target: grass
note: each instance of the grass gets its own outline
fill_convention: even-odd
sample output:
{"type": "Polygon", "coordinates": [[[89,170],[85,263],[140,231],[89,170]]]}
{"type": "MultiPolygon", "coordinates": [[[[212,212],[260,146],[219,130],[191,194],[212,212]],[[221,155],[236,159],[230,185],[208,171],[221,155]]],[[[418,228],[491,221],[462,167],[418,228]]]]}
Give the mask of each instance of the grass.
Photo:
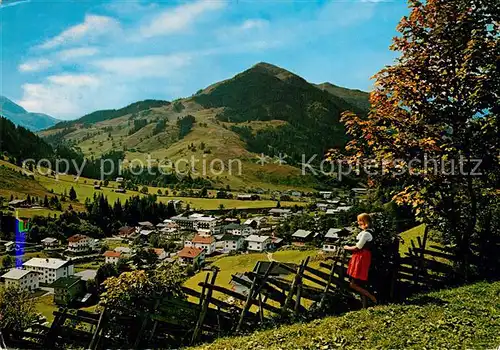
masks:
{"type": "Polygon", "coordinates": [[[78,264],[77,264],[74,266],[75,272],[80,272],[84,270],[98,270],[100,266],[104,264],[104,261],[100,260],[98,261],[94,261],[78,264]]]}
{"type": "Polygon", "coordinates": [[[48,322],[52,323],[52,322],[54,318],[53,312],[58,310],[58,308],[53,302],[54,295],[53,294],[49,294],[44,296],[37,298],[36,307],[37,311],[41,313],[42,315],[46,317],[48,322]]]}
{"type": "Polygon", "coordinates": [[[400,234],[400,237],[403,238],[404,242],[401,242],[399,248],[399,252],[402,256],[408,251],[411,246],[411,240],[413,240],[416,245],[417,241],[417,237],[421,237],[422,240],[424,235],[425,229],[425,223],[420,225],[412,228],[400,234]]]}
{"type": "MultiPolygon", "coordinates": [[[[220,271],[217,276],[216,284],[227,288],[231,288],[230,282],[232,274],[251,271],[258,261],[268,261],[268,256],[264,253],[251,253],[232,256],[227,256],[216,260],[212,265],[220,268],[220,271]]],[[[302,251],[290,250],[288,251],[281,251],[273,253],[273,259],[278,261],[294,263],[298,263],[307,257],[317,254],[317,251],[313,250],[309,251],[302,251]]],[[[195,290],[201,290],[197,283],[205,281],[206,272],[199,272],[194,276],[187,280],[183,285],[195,290]]],[[[225,298],[222,294],[215,292],[214,295],[220,298],[225,298]]]]}
{"type": "Polygon", "coordinates": [[[443,290],[412,298],[406,304],[381,306],[350,312],[340,317],[329,317],[307,323],[284,326],[270,330],[256,332],[249,336],[224,338],[207,345],[202,345],[197,349],[332,349],[336,348],[351,349],[461,349],[475,348],[479,349],[496,348],[500,342],[500,282],[490,283],[483,282],[454,289],[443,290]]]}

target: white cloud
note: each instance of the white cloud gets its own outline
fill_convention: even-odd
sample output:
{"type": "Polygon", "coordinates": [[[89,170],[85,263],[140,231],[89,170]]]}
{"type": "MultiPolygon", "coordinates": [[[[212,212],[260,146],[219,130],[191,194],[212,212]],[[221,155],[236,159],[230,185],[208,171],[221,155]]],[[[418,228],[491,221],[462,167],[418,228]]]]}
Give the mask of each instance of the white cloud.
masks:
{"type": "Polygon", "coordinates": [[[44,58],[39,59],[31,60],[19,65],[18,70],[21,72],[37,72],[45,69],[51,66],[53,61],[49,61],[51,60],[44,58]]]}
{"type": "Polygon", "coordinates": [[[88,75],[72,75],[68,74],[64,75],[49,76],[43,83],[37,84],[22,84],[23,96],[17,103],[27,109],[27,110],[41,112],[64,118],[80,116],[81,111],[96,104],[96,98],[99,95],[101,82],[98,78],[88,75]]]}
{"type": "Polygon", "coordinates": [[[56,75],[47,77],[48,82],[63,86],[79,87],[94,86],[99,86],[99,79],[91,75],[81,74],[63,74],[61,75],[56,75]]]}
{"type": "Polygon", "coordinates": [[[38,46],[38,48],[45,49],[52,49],[70,43],[78,42],[83,39],[91,40],[96,37],[109,34],[115,32],[120,29],[120,25],[118,21],[111,17],[95,15],[86,15],[83,23],[78,24],[67,29],[58,35],[46,41],[42,44],[38,46]]]}
{"type": "Polygon", "coordinates": [[[71,49],[63,50],[57,53],[58,58],[64,61],[82,57],[87,57],[96,55],[99,51],[97,48],[93,47],[78,47],[80,48],[75,48],[71,49]]]}
{"type": "Polygon", "coordinates": [[[247,19],[249,20],[245,20],[239,27],[240,30],[246,30],[257,29],[266,27],[269,23],[268,21],[260,19],[247,19]]]}
{"type": "Polygon", "coordinates": [[[3,4],[0,0],[0,9],[5,8],[16,6],[22,4],[31,2],[31,0],[21,0],[19,1],[13,1],[6,4],[3,4]]]}
{"type": "Polygon", "coordinates": [[[175,73],[180,68],[190,64],[191,56],[188,54],[179,53],[181,54],[167,55],[156,55],[133,57],[118,57],[99,60],[92,62],[91,64],[108,73],[119,75],[123,78],[135,78],[158,77],[163,77],[170,76],[175,73]]]}
{"type": "Polygon", "coordinates": [[[143,26],[139,29],[140,37],[145,38],[167,35],[184,30],[195,21],[198,17],[207,12],[213,11],[221,8],[225,5],[223,1],[209,0],[200,0],[196,2],[182,5],[167,10],[154,17],[151,22],[143,26]]]}

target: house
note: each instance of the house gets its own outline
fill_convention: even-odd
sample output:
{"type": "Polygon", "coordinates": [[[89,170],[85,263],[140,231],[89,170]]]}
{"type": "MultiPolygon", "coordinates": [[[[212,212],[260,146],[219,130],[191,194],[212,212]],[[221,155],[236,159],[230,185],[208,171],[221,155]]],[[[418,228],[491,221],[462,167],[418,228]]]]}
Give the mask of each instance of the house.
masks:
{"type": "Polygon", "coordinates": [[[54,288],[54,303],[58,305],[69,305],[79,297],[83,295],[85,291],[85,284],[80,277],[72,276],[67,277],[63,277],[59,278],[50,285],[51,288],[54,288]]]}
{"type": "Polygon", "coordinates": [[[195,219],[194,229],[197,230],[213,230],[216,226],[217,222],[217,218],[209,216],[203,216],[195,219]]]}
{"type": "Polygon", "coordinates": [[[34,271],[39,273],[39,283],[51,283],[58,279],[58,278],[71,276],[74,275],[74,267],[71,261],[67,261],[59,259],[53,258],[33,258],[22,264],[26,270],[34,271]]]}
{"type": "Polygon", "coordinates": [[[238,196],[237,194],[237,199],[240,200],[260,200],[260,196],[255,194],[239,194],[238,196]]]}
{"type": "Polygon", "coordinates": [[[256,229],[260,224],[257,220],[250,218],[251,219],[247,219],[243,224],[244,225],[252,227],[254,229],[256,229]]]}
{"type": "Polygon", "coordinates": [[[287,217],[291,215],[291,210],[289,209],[273,208],[269,210],[269,215],[273,216],[274,217],[287,217]]]}
{"type": "Polygon", "coordinates": [[[204,263],[205,255],[205,250],[190,246],[185,246],[182,250],[178,252],[179,262],[184,265],[190,265],[194,267],[198,267],[202,265],[204,263]]]}
{"type": "Polygon", "coordinates": [[[297,231],[292,234],[292,244],[297,245],[303,245],[307,242],[311,241],[314,237],[313,232],[308,230],[298,229],[297,231]]]}
{"type": "Polygon", "coordinates": [[[329,191],[320,191],[319,194],[322,198],[327,199],[331,198],[333,194],[333,192],[329,191]]]}
{"type": "Polygon", "coordinates": [[[126,190],[123,188],[118,188],[114,190],[116,191],[114,192],[119,193],[126,193],[126,190]]]}
{"type": "Polygon", "coordinates": [[[117,177],[115,181],[119,183],[122,183],[124,180],[124,178],[122,177],[117,177]]]}
{"type": "Polygon", "coordinates": [[[214,237],[212,236],[195,235],[195,237],[190,241],[186,241],[185,246],[198,248],[199,249],[204,249],[206,255],[210,255],[215,252],[216,246],[216,242],[214,237]]]}
{"type": "Polygon", "coordinates": [[[59,243],[57,239],[52,237],[47,237],[41,240],[42,245],[46,250],[46,248],[50,248],[57,247],[59,243]]]}
{"type": "Polygon", "coordinates": [[[338,250],[338,245],[336,244],[341,236],[346,232],[344,229],[340,228],[330,228],[325,235],[322,250],[326,252],[334,252],[338,250]]]}
{"type": "Polygon", "coordinates": [[[9,241],[4,244],[4,245],[6,252],[9,252],[15,250],[16,246],[16,245],[13,241],[9,241]]]}
{"type": "Polygon", "coordinates": [[[254,231],[253,227],[238,224],[234,223],[230,224],[229,224],[222,227],[221,232],[222,233],[236,235],[240,235],[247,236],[253,233],[254,231]]]}
{"type": "Polygon", "coordinates": [[[80,277],[82,281],[86,282],[88,280],[93,280],[95,279],[97,274],[97,270],[86,269],[86,270],[81,271],[74,274],[75,277],[80,277]]]}
{"type": "Polygon", "coordinates": [[[120,228],[118,232],[119,236],[124,237],[124,238],[129,237],[135,235],[136,231],[137,231],[135,227],[125,226],[124,226],[120,228]]]}
{"type": "Polygon", "coordinates": [[[251,235],[244,239],[248,242],[248,246],[247,250],[250,251],[254,251],[261,252],[267,249],[269,244],[271,243],[271,237],[269,236],[268,236],[251,235]]]}
{"type": "Polygon", "coordinates": [[[221,240],[223,243],[223,248],[224,253],[228,253],[232,251],[236,251],[240,250],[243,246],[244,240],[243,236],[239,235],[224,234],[221,240]]]}
{"type": "Polygon", "coordinates": [[[164,249],[160,248],[153,248],[153,250],[156,254],[158,256],[158,260],[163,260],[168,257],[168,254],[164,249]]]}
{"type": "MultiPolygon", "coordinates": [[[[273,266],[273,268],[268,272],[269,276],[284,278],[288,275],[297,271],[298,265],[293,263],[281,263],[273,266]]],[[[264,275],[269,268],[271,263],[270,261],[258,261],[254,267],[253,272],[260,275],[264,275]]]]}
{"type": "Polygon", "coordinates": [[[270,247],[273,249],[275,249],[279,247],[283,244],[283,239],[278,237],[272,236],[271,238],[271,242],[270,247]]]}
{"type": "Polygon", "coordinates": [[[17,287],[23,290],[33,291],[39,288],[39,275],[37,272],[30,270],[25,270],[14,268],[8,271],[8,272],[1,276],[5,281],[5,287],[17,287]]]}
{"type": "Polygon", "coordinates": [[[94,239],[91,238],[85,235],[77,234],[74,235],[68,238],[68,251],[75,253],[86,252],[94,249],[94,239]]]}
{"type": "Polygon", "coordinates": [[[101,186],[99,185],[94,185],[94,189],[97,190],[101,190],[101,186]]]}
{"type": "Polygon", "coordinates": [[[28,208],[31,206],[26,199],[17,199],[9,202],[8,203],[9,207],[16,208],[28,208]]]}
{"type": "Polygon", "coordinates": [[[353,207],[351,206],[338,206],[337,208],[333,209],[331,209],[327,210],[326,214],[329,215],[336,215],[342,212],[346,212],[350,210],[353,207]]]}
{"type": "Polygon", "coordinates": [[[128,247],[124,247],[120,246],[115,248],[114,251],[117,252],[121,253],[123,256],[131,254],[132,250],[132,249],[128,247]]]}
{"type": "Polygon", "coordinates": [[[138,222],[138,225],[140,229],[153,229],[154,227],[154,226],[151,222],[147,221],[143,221],[145,222],[138,222]]]}
{"type": "Polygon", "coordinates": [[[170,219],[177,224],[179,228],[187,230],[194,230],[195,221],[193,218],[185,216],[179,215],[175,216],[170,219]]]}
{"type": "Polygon", "coordinates": [[[231,289],[233,291],[246,296],[248,295],[249,289],[248,285],[252,285],[252,279],[251,279],[243,273],[236,273],[234,274],[233,274],[230,281],[231,289]]]}
{"type": "Polygon", "coordinates": [[[105,258],[105,263],[109,263],[116,264],[121,256],[121,253],[116,251],[107,251],[103,253],[103,255],[105,258]]]}
{"type": "Polygon", "coordinates": [[[302,196],[302,192],[298,191],[293,191],[292,190],[291,195],[296,197],[300,197],[302,196]]]}

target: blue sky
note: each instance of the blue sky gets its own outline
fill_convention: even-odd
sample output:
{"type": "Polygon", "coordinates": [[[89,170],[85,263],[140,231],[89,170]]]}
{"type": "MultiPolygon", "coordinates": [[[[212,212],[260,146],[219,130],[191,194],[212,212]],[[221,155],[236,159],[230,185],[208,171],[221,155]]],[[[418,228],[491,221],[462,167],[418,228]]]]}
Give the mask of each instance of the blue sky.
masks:
{"type": "Polygon", "coordinates": [[[169,100],[188,96],[213,83],[231,77],[262,60],[283,67],[314,83],[329,82],[345,87],[370,90],[373,82],[369,78],[383,67],[393,61],[395,54],[388,49],[400,18],[408,12],[405,1],[356,0],[328,1],[257,0],[223,1],[147,1],[131,0],[109,1],[22,0],[13,2],[4,0],[0,6],[1,64],[1,94],[13,100],[29,111],[46,113],[61,119],[73,119],[98,109],[118,108],[139,100],[148,98],[169,100]]]}

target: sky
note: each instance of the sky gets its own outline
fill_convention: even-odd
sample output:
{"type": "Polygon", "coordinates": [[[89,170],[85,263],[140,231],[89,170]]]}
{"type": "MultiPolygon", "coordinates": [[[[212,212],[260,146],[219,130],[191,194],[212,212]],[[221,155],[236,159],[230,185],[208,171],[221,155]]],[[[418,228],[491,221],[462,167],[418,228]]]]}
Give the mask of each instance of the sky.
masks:
{"type": "Polygon", "coordinates": [[[96,1],[46,0],[0,0],[0,93],[32,112],[45,113],[60,119],[74,119],[96,110],[118,108],[143,99],[171,100],[189,96],[215,82],[229,78],[259,62],[268,62],[291,71],[314,83],[330,82],[340,86],[370,91],[373,85],[372,76],[386,65],[391,64],[396,56],[389,48],[399,20],[409,12],[405,0],[340,0],[322,1],[300,0],[235,0],[155,1],[127,0],[96,1]]]}

